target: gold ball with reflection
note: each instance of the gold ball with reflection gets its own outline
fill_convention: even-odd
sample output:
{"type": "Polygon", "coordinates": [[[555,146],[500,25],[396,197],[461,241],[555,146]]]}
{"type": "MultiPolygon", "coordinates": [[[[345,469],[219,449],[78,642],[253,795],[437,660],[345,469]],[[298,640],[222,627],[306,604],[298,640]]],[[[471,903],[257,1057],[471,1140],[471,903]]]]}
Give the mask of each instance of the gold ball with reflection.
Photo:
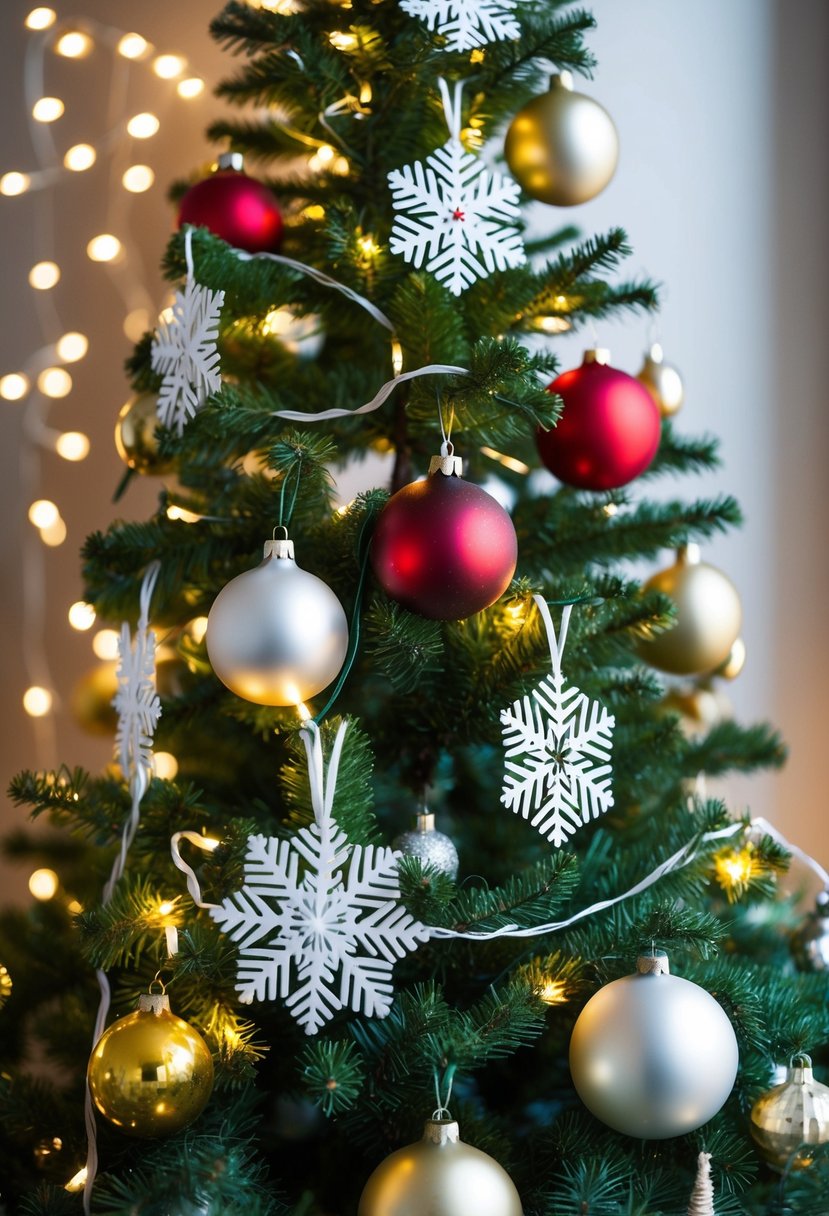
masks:
{"type": "Polygon", "coordinates": [[[156,394],[145,393],[127,402],[120,411],[115,430],[115,443],[119,456],[130,469],[145,475],[163,475],[173,468],[172,463],[161,461],[158,456],[158,442],[154,431],[158,422],[156,394]]]}
{"type": "Polygon", "coordinates": [[[615,125],[606,110],[592,98],[574,91],[570,72],[552,76],[549,91],[533,99],[518,112],[507,131],[504,152],[510,171],[526,193],[538,201],[557,206],[570,206],[586,202],[600,193],[610,181],[617,165],[619,144],[615,125]]]}
{"type": "Polygon", "coordinates": [[[662,347],[656,342],[645,356],[643,365],[636,377],[647,389],[658,406],[663,417],[674,415],[682,406],[684,399],[684,387],[678,370],[671,364],[664,362],[662,347]]]}
{"type": "Polygon", "coordinates": [[[810,1057],[802,1055],[788,1068],[785,1081],[760,1097],[753,1105],[750,1117],[751,1134],[773,1169],[803,1168],[811,1164],[812,1158],[807,1146],[829,1143],[829,1088],[814,1080],[810,1057]]]}
{"type": "Polygon", "coordinates": [[[423,1139],[393,1153],[379,1165],[368,1179],[359,1202],[358,1216],[468,1216],[522,1216],[521,1200],[510,1177],[500,1164],[487,1154],[460,1141],[458,1123],[450,1119],[430,1119],[425,1123],[423,1139]]]}
{"type": "Polygon", "coordinates": [[[94,1048],[88,1067],[88,1083],[95,1106],[119,1130],[138,1137],[157,1137],[171,1134],[193,1122],[201,1113],[209,1099],[213,1084],[213,1064],[210,1052],[203,1038],[191,1025],[171,1013],[167,996],[141,996],[138,1010],[114,1023],[102,1036],[94,1048]]]}
{"type": "Polygon", "coordinates": [[[717,568],[699,560],[698,546],[690,545],[679,553],[676,563],[651,577],[644,585],[644,590],[660,591],[672,599],[676,606],[675,625],[671,628],[638,643],[638,653],[644,661],[661,670],[676,675],[688,675],[712,672],[727,659],[740,632],[742,613],[739,595],[728,577],[717,568]]]}

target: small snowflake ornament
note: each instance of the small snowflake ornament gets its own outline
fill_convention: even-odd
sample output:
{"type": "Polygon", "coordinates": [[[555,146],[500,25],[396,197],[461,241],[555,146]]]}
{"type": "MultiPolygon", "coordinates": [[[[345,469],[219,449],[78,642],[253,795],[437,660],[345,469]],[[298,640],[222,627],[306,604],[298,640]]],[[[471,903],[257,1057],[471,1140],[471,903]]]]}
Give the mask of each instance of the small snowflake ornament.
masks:
{"type": "Polygon", "coordinates": [[[615,718],[602,705],[568,684],[560,669],[571,606],[563,608],[561,634],[557,639],[546,602],[539,595],[534,597],[548,632],[553,670],[530,695],[520,698],[500,714],[506,758],[501,803],[514,812],[523,816],[558,848],[578,829],[613,807],[610,756],[615,718]]]}
{"type": "Polygon", "coordinates": [[[465,149],[460,140],[462,82],[458,82],[451,102],[445,81],[439,80],[451,136],[445,145],[420,162],[392,171],[388,176],[396,216],[390,238],[390,250],[418,268],[424,266],[457,297],[478,279],[497,271],[521,266],[526,259],[521,235],[513,223],[519,216],[519,186],[507,176],[487,169],[481,160],[465,149]]]}
{"type": "Polygon", "coordinates": [[[115,753],[125,778],[132,784],[138,780],[146,786],[152,769],[152,746],[155,730],[161,714],[161,705],[155,686],[155,635],[148,625],[149,604],[158,573],[158,563],[153,563],[142,584],[139,619],[135,633],[132,637],[128,623],[123,621],[119,641],[119,664],[117,670],[118,689],[112,703],[118,716],[115,744],[115,753]]]}
{"type": "Polygon", "coordinates": [[[428,28],[446,39],[445,50],[450,52],[467,51],[493,41],[516,39],[520,36],[520,27],[515,17],[515,9],[522,0],[401,0],[400,7],[407,13],[424,21],[428,28]]]}
{"type": "Polygon", "coordinates": [[[388,848],[352,845],[331,816],[337,769],[346,723],[340,725],[325,782],[323,775],[321,743],[316,725],[311,721],[302,728],[308,754],[315,822],[288,840],[256,835],[249,837],[242,889],[211,909],[210,915],[240,947],[236,989],[243,1003],[281,998],[308,1035],[316,1034],[338,1010],[348,1007],[367,1016],[386,1017],[393,999],[392,971],[394,962],[412,950],[430,934],[400,903],[396,852],[388,848]]]}
{"type": "Polygon", "coordinates": [[[175,292],[171,319],[160,323],[151,346],[151,367],[163,376],[158,398],[157,415],[163,425],[181,435],[186,424],[202,407],[210,396],[221,388],[220,359],[216,344],[220,315],[224,300],[224,292],[211,290],[195,282],[192,252],[192,230],[188,228],[185,235],[185,250],[187,262],[187,277],[184,292],[175,292]]]}

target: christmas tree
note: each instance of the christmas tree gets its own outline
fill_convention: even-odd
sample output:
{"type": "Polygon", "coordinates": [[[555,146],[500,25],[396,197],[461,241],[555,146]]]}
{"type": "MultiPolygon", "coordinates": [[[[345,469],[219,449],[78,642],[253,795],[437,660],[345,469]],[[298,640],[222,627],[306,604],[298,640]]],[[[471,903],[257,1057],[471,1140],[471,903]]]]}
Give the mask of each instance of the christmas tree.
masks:
{"type": "Polygon", "coordinates": [[[617,141],[610,117],[569,75],[591,73],[590,14],[567,4],[488,0],[227,5],[211,31],[240,60],[219,94],[251,115],[217,122],[210,135],[246,156],[176,190],[181,224],[165,255],[177,303],[129,360],[135,402],[120,424],[121,453],[133,474],[167,473],[156,515],[90,536],[83,551],[87,596],[102,619],[122,622],[116,765],[103,774],[22,772],[11,784],[13,800],[66,831],[58,867],[73,904],[48,902],[0,920],[2,1199],[8,1212],[189,1213],[531,1214],[827,1213],[829,1114],[817,1077],[828,1034],[826,920],[814,918],[796,968],[790,938],[800,915],[777,885],[790,857],[775,833],[705,796],[704,777],[780,764],[784,750],[773,729],[710,715],[712,674],[738,667],[739,603],[727,577],[700,559],[695,546],[741,521],[735,500],[650,501],[653,479],[717,467],[716,443],[685,434],[673,418],[677,386],[656,351],[637,381],[592,347],[580,368],[559,367],[554,335],[619,313],[657,310],[655,286],[617,277],[629,250],[624,231],[581,236],[558,209],[595,196],[613,175],[617,141]],[[335,480],[357,465],[368,488],[336,507],[335,480]],[[628,573],[633,560],[657,570],[667,548],[681,552],[644,587],[628,573]],[[530,201],[548,204],[542,236],[525,230],[530,201]],[[177,757],[173,779],[152,770],[153,747],[177,757]],[[667,695],[664,671],[686,681],[667,695]]]}

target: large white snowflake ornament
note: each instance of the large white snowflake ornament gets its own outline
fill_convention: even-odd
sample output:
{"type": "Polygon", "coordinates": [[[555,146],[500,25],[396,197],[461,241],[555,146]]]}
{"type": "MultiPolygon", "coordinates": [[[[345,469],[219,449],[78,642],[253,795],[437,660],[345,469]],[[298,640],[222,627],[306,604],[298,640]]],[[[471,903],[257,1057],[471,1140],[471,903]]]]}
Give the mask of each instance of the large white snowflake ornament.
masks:
{"type": "Polygon", "coordinates": [[[424,266],[457,297],[478,279],[500,270],[521,266],[526,259],[522,238],[514,223],[519,216],[519,187],[510,177],[487,169],[482,161],[464,148],[459,138],[461,81],[456,86],[454,100],[450,102],[445,82],[440,81],[450,132],[449,141],[422,161],[392,171],[388,176],[395,216],[390,238],[390,250],[418,268],[424,266]]]}
{"type": "Polygon", "coordinates": [[[112,703],[118,715],[115,745],[117,758],[125,777],[139,770],[150,770],[152,766],[152,746],[155,729],[161,714],[161,705],[155,686],[155,633],[140,622],[135,635],[131,638],[128,622],[123,622],[118,644],[119,662],[117,670],[118,688],[112,703]]]}
{"type": "Polygon", "coordinates": [[[560,668],[569,614],[569,605],[563,612],[561,635],[557,640],[547,605],[539,595],[534,597],[548,629],[553,670],[530,695],[517,699],[510,708],[500,712],[505,750],[505,772],[501,802],[509,809],[523,816],[558,848],[581,827],[613,807],[610,757],[615,719],[600,702],[592,701],[575,687],[568,686],[560,668]]]}
{"type": "Polygon", "coordinates": [[[424,21],[429,29],[445,37],[445,50],[454,52],[470,50],[493,41],[516,39],[520,36],[520,27],[514,14],[517,5],[522,0],[400,0],[400,7],[407,13],[424,21]]]}
{"type": "Polygon", "coordinates": [[[393,998],[392,965],[429,936],[428,929],[414,919],[400,902],[396,852],[385,847],[351,845],[330,814],[345,723],[340,726],[324,789],[320,737],[314,722],[304,727],[316,821],[288,840],[255,835],[248,839],[243,888],[210,910],[211,916],[240,947],[236,989],[242,1003],[281,998],[308,1035],[316,1034],[337,1011],[346,1007],[369,1016],[383,1017],[389,1012],[393,998]]]}
{"type": "Polygon", "coordinates": [[[216,345],[221,309],[224,302],[224,290],[213,291],[195,282],[192,255],[192,231],[188,228],[185,237],[187,276],[184,292],[176,291],[170,319],[160,322],[151,346],[151,367],[163,376],[157,404],[157,414],[162,425],[182,435],[185,424],[202,408],[209,396],[221,389],[220,358],[216,345]]]}

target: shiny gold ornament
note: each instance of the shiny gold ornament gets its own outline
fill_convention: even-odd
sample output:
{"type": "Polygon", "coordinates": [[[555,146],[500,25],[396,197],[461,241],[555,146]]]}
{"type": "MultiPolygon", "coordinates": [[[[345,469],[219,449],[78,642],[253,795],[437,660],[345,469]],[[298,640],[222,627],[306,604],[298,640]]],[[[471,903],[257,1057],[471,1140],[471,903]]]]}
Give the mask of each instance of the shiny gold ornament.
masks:
{"type": "Polygon", "coordinates": [[[458,1123],[450,1119],[433,1119],[425,1122],[423,1139],[393,1153],[380,1164],[368,1179],[359,1202],[358,1216],[498,1216],[523,1216],[520,1197],[509,1175],[493,1158],[460,1141],[458,1123]]]}
{"type": "Polygon", "coordinates": [[[753,1105],[750,1117],[750,1131],[769,1164],[775,1169],[803,1168],[811,1164],[812,1158],[807,1146],[829,1142],[829,1088],[814,1080],[810,1056],[803,1054],[793,1058],[784,1082],[760,1097],[753,1105]]]}
{"type": "Polygon", "coordinates": [[[792,948],[796,962],[803,970],[826,971],[829,967],[829,891],[823,891],[818,894],[814,910],[808,915],[800,929],[792,937],[792,948]]]}
{"type": "Polygon", "coordinates": [[[139,997],[138,1010],[109,1026],[95,1046],[88,1066],[88,1084],[95,1106],[112,1123],[127,1134],[143,1137],[164,1136],[180,1130],[198,1117],[209,1099],[213,1084],[213,1061],[205,1041],[194,1028],[171,1012],[167,995],[150,994],[139,997]]]}
{"type": "Polygon", "coordinates": [[[679,726],[685,736],[690,739],[706,734],[716,726],[732,717],[732,706],[723,692],[707,681],[686,688],[674,687],[669,689],[659,706],[660,710],[676,712],[680,715],[679,726]]]}
{"type": "Polygon", "coordinates": [[[4,1006],[11,994],[13,986],[13,982],[10,974],[5,966],[0,963],[0,1010],[4,1006]]]}
{"type": "Polygon", "coordinates": [[[645,356],[643,365],[636,378],[647,388],[660,410],[661,416],[666,417],[677,413],[684,401],[684,387],[678,370],[671,364],[664,362],[662,346],[655,342],[645,356]]]}
{"type": "Polygon", "coordinates": [[[114,735],[117,725],[117,714],[112,704],[118,688],[117,670],[118,665],[117,661],[107,661],[99,664],[80,678],[73,687],[70,700],[70,707],[73,718],[84,730],[93,735],[114,735]]]}
{"type": "Polygon", "coordinates": [[[150,393],[144,393],[126,403],[120,411],[115,430],[115,443],[119,456],[130,469],[145,475],[162,475],[172,470],[172,463],[161,461],[158,456],[158,441],[154,432],[157,424],[157,397],[150,393]]]}
{"type": "Polygon", "coordinates": [[[676,605],[676,622],[672,628],[640,642],[637,650],[642,659],[656,668],[677,675],[701,674],[711,672],[726,660],[739,634],[742,622],[741,604],[737,591],[725,574],[715,567],[700,560],[699,546],[691,544],[680,550],[675,564],[651,577],[645,584],[644,589],[659,591],[670,597],[676,605]]]}
{"type": "Polygon", "coordinates": [[[606,110],[592,98],[574,91],[572,74],[566,71],[552,76],[548,92],[533,99],[517,113],[507,132],[504,151],[511,172],[526,193],[539,201],[558,206],[570,206],[586,202],[600,193],[612,178],[618,159],[618,135],[613,122],[606,110]]]}

